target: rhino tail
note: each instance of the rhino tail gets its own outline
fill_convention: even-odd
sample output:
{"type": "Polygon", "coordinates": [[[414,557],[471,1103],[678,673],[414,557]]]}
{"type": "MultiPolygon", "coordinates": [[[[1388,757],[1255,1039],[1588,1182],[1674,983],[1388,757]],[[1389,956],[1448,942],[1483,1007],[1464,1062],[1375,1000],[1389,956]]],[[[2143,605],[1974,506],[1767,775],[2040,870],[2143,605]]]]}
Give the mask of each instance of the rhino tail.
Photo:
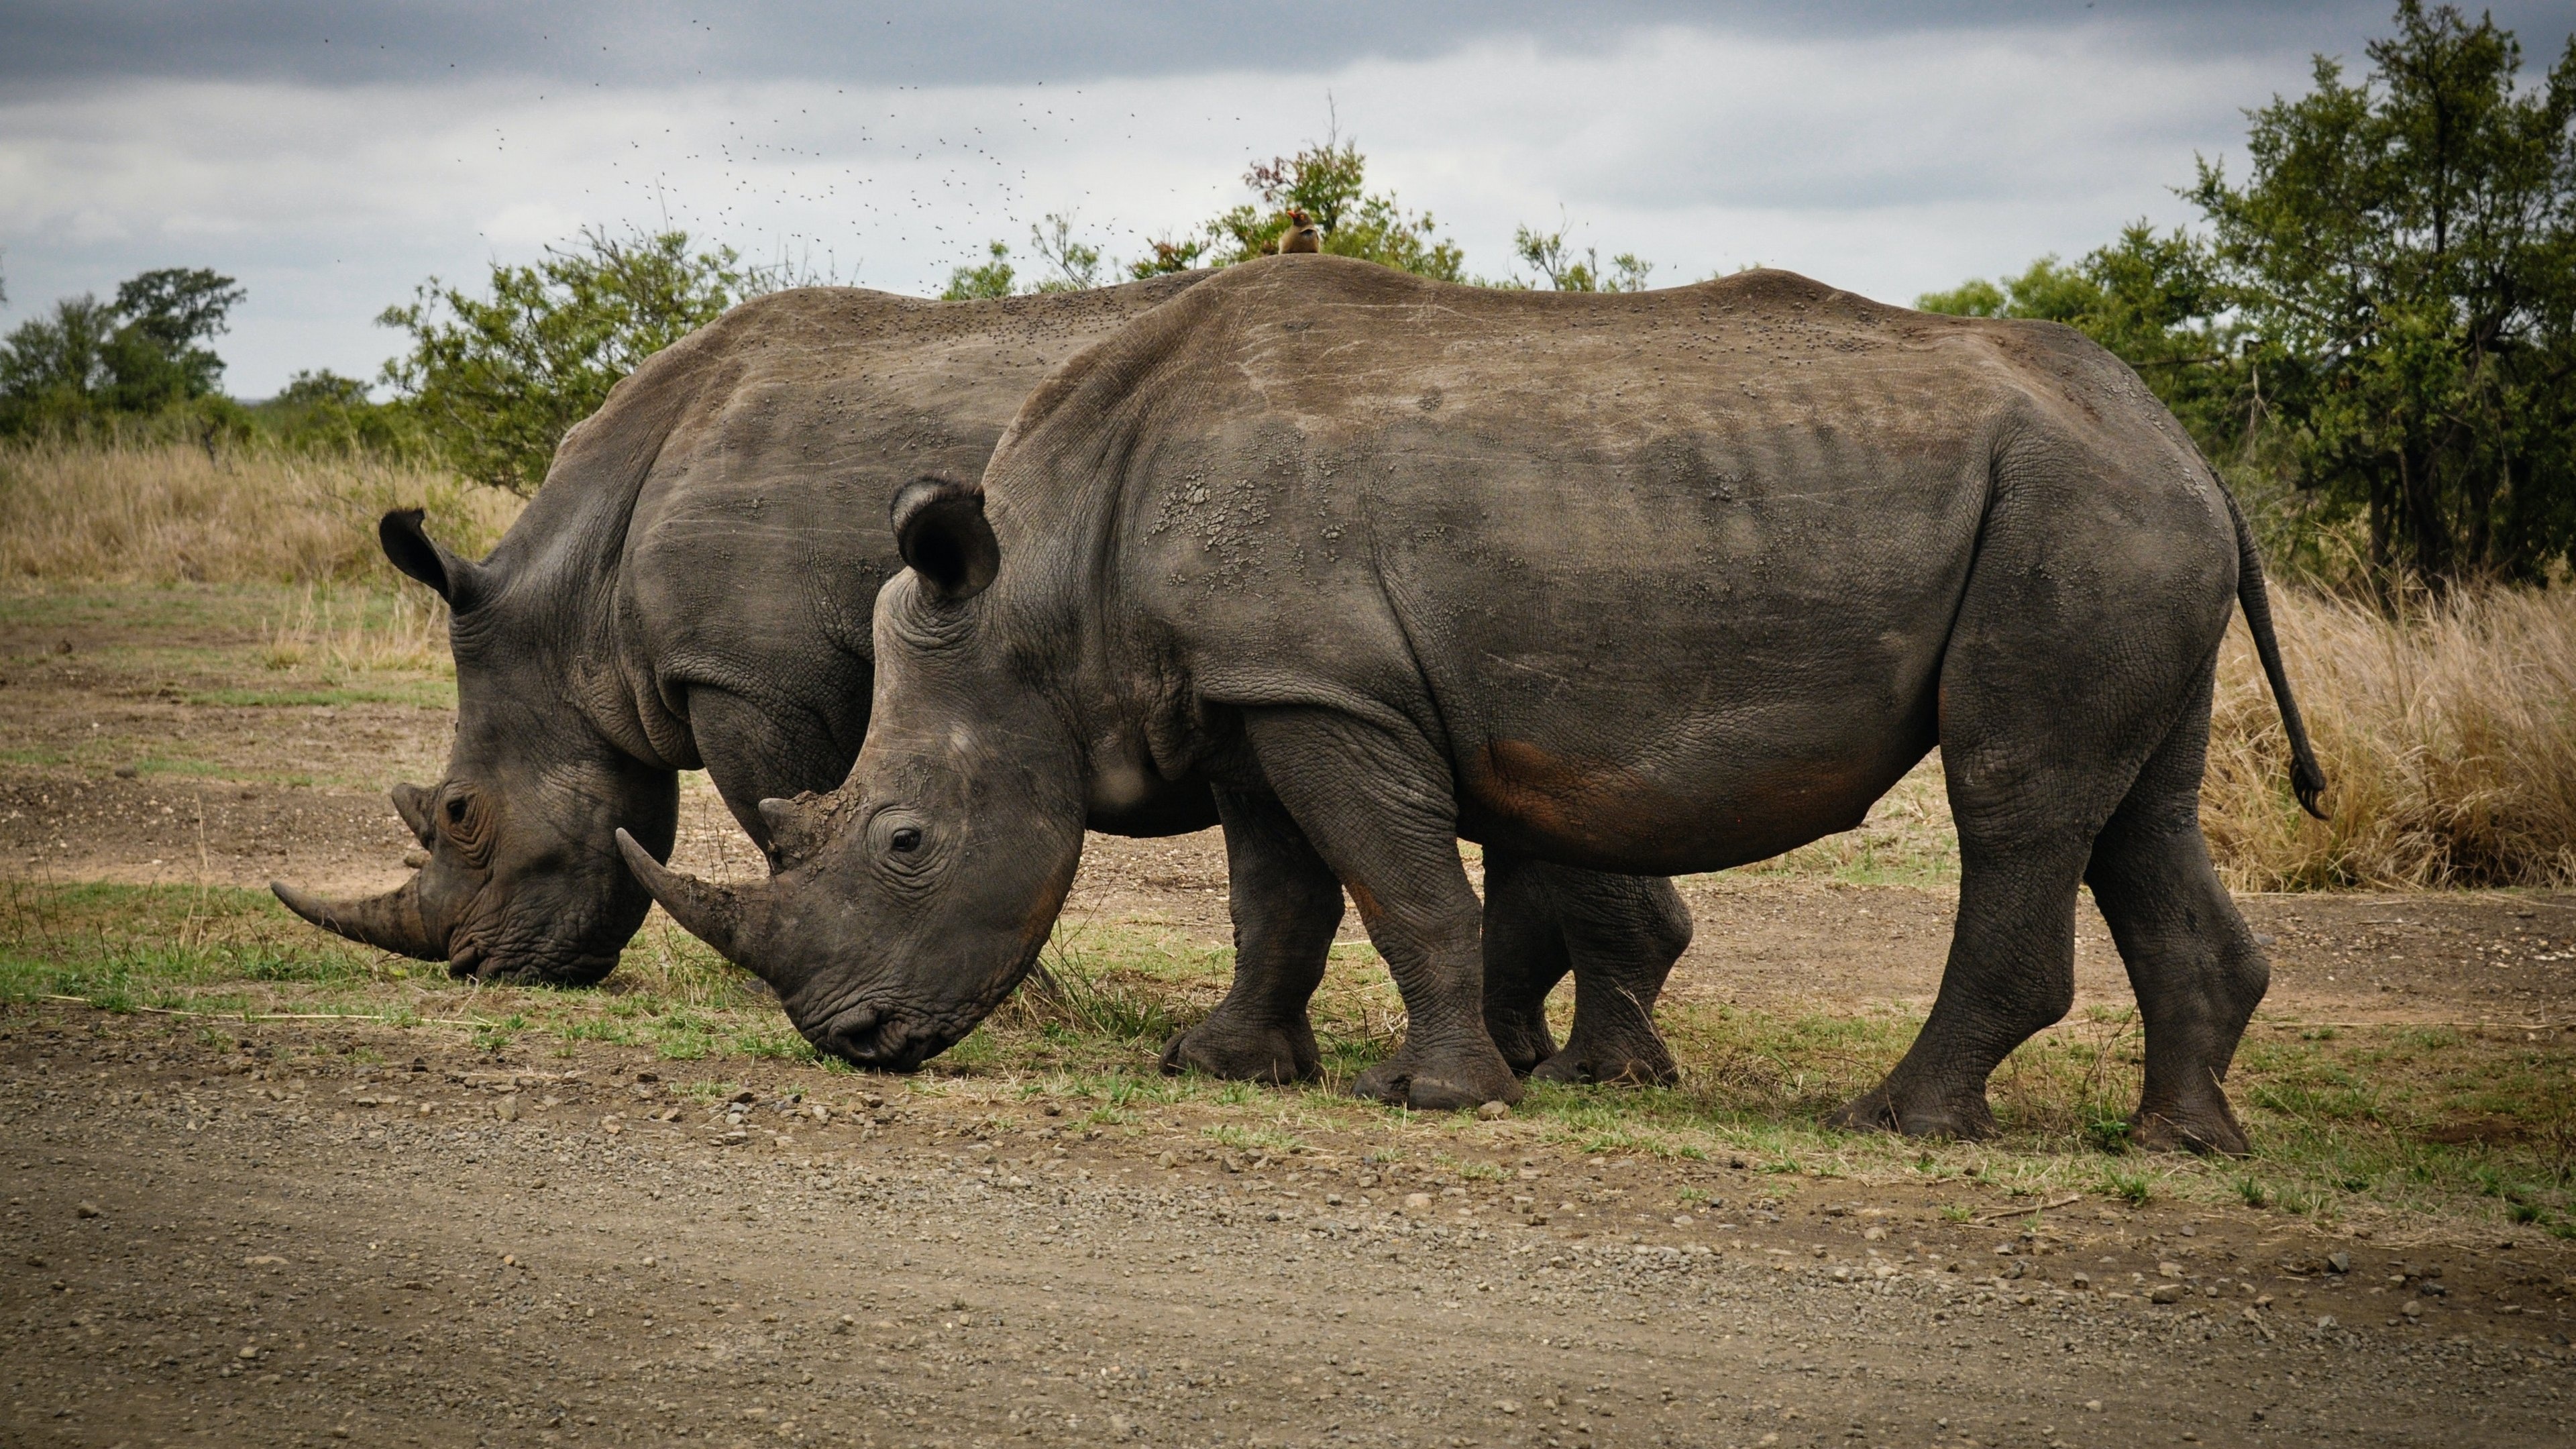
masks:
{"type": "Polygon", "coordinates": [[[2291,782],[2298,801],[2308,814],[2321,820],[2328,818],[2320,800],[2328,784],[2318,764],[2299,708],[2291,691],[2273,625],[2260,554],[2248,523],[2235,499],[2213,470],[2212,476],[2229,511],[2239,554],[2238,602],[2243,611],[2263,669],[2281,717],[2291,753],[2291,782]]]}

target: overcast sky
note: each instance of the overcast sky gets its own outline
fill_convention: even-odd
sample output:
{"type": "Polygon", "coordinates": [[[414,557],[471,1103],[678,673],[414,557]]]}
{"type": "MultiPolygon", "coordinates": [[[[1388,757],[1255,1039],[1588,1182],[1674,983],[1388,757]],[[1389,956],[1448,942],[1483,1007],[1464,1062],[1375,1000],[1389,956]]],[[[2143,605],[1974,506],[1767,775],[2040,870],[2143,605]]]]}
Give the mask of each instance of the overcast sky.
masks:
{"type": "MultiPolygon", "coordinates": [[[[1570,220],[1575,240],[1653,260],[1657,282],[1683,282],[1760,261],[1889,300],[2093,247],[2136,216],[2179,224],[2194,154],[2242,161],[2243,109],[2305,88],[2315,52],[2366,67],[2363,43],[2391,27],[2383,0],[1758,4],[1100,0],[1079,4],[799,3],[141,3],[0,1],[0,327],[153,266],[213,266],[250,289],[220,347],[234,394],[264,397],[300,367],[371,376],[398,340],[371,320],[431,275],[477,283],[491,261],[525,261],[581,228],[675,225],[764,261],[785,256],[850,283],[928,294],[994,238],[1025,252],[1030,222],[1057,211],[1120,260],[1247,197],[1244,166],[1322,138],[1333,121],[1369,155],[1371,181],[1435,216],[1481,276],[1510,275],[1513,227],[1570,220]]],[[[2527,77],[2546,72],[2576,14],[2561,1],[2493,8],[2525,40],[2527,77]]]]}

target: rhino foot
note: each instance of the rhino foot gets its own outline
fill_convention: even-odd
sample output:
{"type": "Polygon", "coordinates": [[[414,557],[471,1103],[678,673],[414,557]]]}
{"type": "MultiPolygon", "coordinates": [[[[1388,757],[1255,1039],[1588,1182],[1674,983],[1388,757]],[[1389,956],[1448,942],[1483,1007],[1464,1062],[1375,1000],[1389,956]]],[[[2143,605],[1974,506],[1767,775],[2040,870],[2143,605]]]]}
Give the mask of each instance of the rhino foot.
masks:
{"type": "Polygon", "coordinates": [[[1173,1037],[1161,1053],[1160,1066],[1163,1073],[1176,1075],[1193,1071],[1224,1079],[1283,1084],[1313,1080],[1320,1075],[1320,1056],[1310,1025],[1302,1018],[1293,1023],[1229,1024],[1213,1016],[1173,1037]]]}
{"type": "Polygon", "coordinates": [[[1636,1086],[1669,1086],[1679,1081],[1679,1070],[1659,1036],[1649,1033],[1644,1039],[1602,1044],[1573,1040],[1530,1072],[1531,1080],[1570,1083],[1593,1083],[1636,1086]]]}
{"type": "Polygon", "coordinates": [[[2249,1141],[2222,1096],[2213,1103],[2193,1108],[2174,1103],[2141,1108],[2129,1118],[2129,1142],[2147,1151],[2189,1151],[2197,1154],[2242,1157],[2251,1153],[2249,1141]]]}
{"type": "Polygon", "coordinates": [[[1975,1140],[1995,1136],[1998,1129],[1981,1088],[1947,1092],[1899,1088],[1891,1083],[1885,1083],[1853,1101],[1828,1118],[1830,1125],[1853,1131],[1888,1131],[1911,1137],[1975,1140]]]}
{"type": "Polygon", "coordinates": [[[1506,1062],[1516,1074],[1529,1075],[1559,1053],[1545,1020],[1543,1006],[1537,1010],[1499,1009],[1489,1004],[1486,1013],[1486,1023],[1489,1034],[1506,1062]]]}
{"type": "Polygon", "coordinates": [[[1423,1111],[1467,1110],[1491,1101],[1514,1103],[1523,1095],[1522,1085],[1498,1051],[1485,1041],[1470,1047],[1418,1051],[1410,1045],[1361,1074],[1352,1089],[1357,1096],[1423,1111]]]}

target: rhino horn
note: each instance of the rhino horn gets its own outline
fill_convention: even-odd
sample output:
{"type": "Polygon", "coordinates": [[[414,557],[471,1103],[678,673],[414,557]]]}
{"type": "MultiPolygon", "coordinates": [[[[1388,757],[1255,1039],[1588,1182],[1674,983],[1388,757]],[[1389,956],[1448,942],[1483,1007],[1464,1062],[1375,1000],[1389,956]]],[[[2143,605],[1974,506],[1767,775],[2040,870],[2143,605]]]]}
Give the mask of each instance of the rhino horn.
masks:
{"type": "Polygon", "coordinates": [[[391,791],[391,800],[401,819],[425,848],[434,843],[434,823],[431,813],[432,791],[428,788],[407,783],[397,783],[391,791]]]}
{"type": "Polygon", "coordinates": [[[310,923],[347,938],[381,949],[421,960],[443,960],[447,954],[442,943],[434,942],[424,923],[418,899],[418,877],[392,892],[354,900],[335,900],[313,895],[280,882],[271,882],[271,890],[283,904],[310,923]]]}
{"type": "Polygon", "coordinates": [[[792,799],[772,797],[759,800],[757,808],[768,831],[773,854],[782,867],[811,857],[825,842],[822,812],[814,807],[815,797],[809,794],[792,799]]]}
{"type": "Polygon", "coordinates": [[[685,929],[737,964],[756,970],[739,952],[743,910],[742,891],[735,887],[712,884],[668,869],[621,827],[616,833],[617,844],[631,871],[652,897],[685,929]]]}

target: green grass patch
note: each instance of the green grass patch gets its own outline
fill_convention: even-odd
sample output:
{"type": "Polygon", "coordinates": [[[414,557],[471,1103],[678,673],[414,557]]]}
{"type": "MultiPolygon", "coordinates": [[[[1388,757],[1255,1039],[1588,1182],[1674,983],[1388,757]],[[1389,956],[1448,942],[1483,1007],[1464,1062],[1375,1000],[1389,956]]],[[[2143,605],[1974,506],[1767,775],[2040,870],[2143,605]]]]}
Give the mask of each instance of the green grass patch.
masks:
{"type": "MultiPolygon", "coordinates": [[[[1741,1163],[1778,1195],[1842,1177],[1971,1182],[1989,1190],[2218,1203],[2301,1216],[2452,1214],[2576,1234],[2576,1049],[2517,1033],[2417,1027],[2345,1027],[2330,1035],[2295,1021],[2257,1020],[2228,1083],[2255,1148],[2250,1160],[2225,1162],[2135,1152],[2125,1127],[2141,1086],[2143,1036],[2134,1012],[2091,1009],[2034,1038],[1996,1072],[1991,1095],[2002,1136],[1981,1144],[1923,1143],[1830,1129],[1827,1116],[1890,1069],[1921,1026],[1916,1012],[1885,1008],[1828,1013],[1674,1002],[1660,1016],[1684,1075],[1677,1085],[1645,1089],[1533,1084],[1507,1130],[1585,1156],[1634,1156],[1741,1163]]],[[[393,958],[311,930],[263,893],[189,887],[0,884],[0,1002],[69,995],[112,1011],[174,1010],[207,1014],[199,1029],[221,1033],[223,1015],[321,1012],[396,1023],[463,1022],[482,1044],[559,1049],[592,1042],[648,1050],[666,1061],[703,1062],[707,1100],[769,1067],[818,1064],[767,988],[656,916],[601,989],[568,992],[454,982],[439,965],[393,958]]],[[[1363,1133],[1373,1154],[1439,1156],[1491,1129],[1465,1114],[1413,1114],[1350,1099],[1350,1080],[1401,1040],[1403,1008],[1372,951],[1340,947],[1314,1007],[1325,1080],[1288,1090],[1159,1072],[1162,1041],[1205,1016],[1226,990],[1232,955],[1158,930],[1093,926],[1065,929],[1045,954],[1052,988],[1012,1002],[909,1085],[927,1094],[958,1078],[1065,1101],[1067,1124],[1119,1131],[1179,1103],[1224,1113],[1207,1140],[1241,1152],[1293,1153],[1325,1131],[1363,1133]]]]}

